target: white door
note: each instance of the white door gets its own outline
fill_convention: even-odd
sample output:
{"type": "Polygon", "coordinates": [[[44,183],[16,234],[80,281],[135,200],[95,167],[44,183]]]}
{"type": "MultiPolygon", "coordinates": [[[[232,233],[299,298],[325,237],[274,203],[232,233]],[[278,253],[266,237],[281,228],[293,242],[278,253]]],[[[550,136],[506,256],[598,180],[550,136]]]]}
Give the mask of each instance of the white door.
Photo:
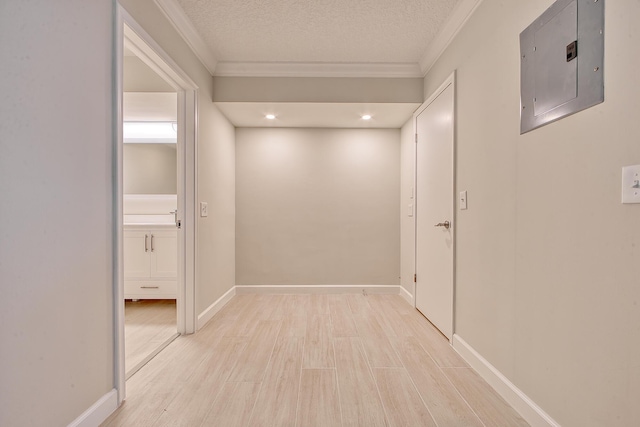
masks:
{"type": "Polygon", "coordinates": [[[424,315],[451,341],[453,330],[453,226],[454,199],[453,176],[454,117],[454,91],[452,80],[447,86],[424,104],[416,115],[416,129],[417,135],[416,160],[416,308],[424,315]]]}

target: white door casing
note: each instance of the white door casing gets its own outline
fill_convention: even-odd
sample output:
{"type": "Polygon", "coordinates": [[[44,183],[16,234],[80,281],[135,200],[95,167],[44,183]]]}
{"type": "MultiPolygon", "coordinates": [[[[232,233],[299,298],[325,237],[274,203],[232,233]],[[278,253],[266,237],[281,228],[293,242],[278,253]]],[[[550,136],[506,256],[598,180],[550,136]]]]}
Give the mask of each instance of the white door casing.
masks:
{"type": "Polygon", "coordinates": [[[195,283],[196,195],[197,103],[197,93],[198,87],[193,81],[133,18],[118,2],[116,9],[116,19],[114,59],[114,74],[115,86],[114,107],[116,119],[114,123],[115,147],[115,185],[114,204],[115,242],[114,291],[115,355],[114,362],[116,375],[115,386],[118,392],[118,405],[125,399],[124,332],[124,255],[122,202],[123,196],[123,147],[122,125],[123,81],[123,47],[125,43],[142,61],[159,75],[176,90],[178,97],[178,148],[177,153],[178,217],[183,227],[178,231],[177,248],[178,256],[177,273],[179,284],[177,294],[177,325],[179,333],[195,333],[196,318],[195,309],[195,283]]]}
{"type": "Polygon", "coordinates": [[[454,231],[455,227],[454,210],[454,76],[452,76],[415,112],[416,147],[416,308],[451,341],[453,333],[454,275],[454,231]]]}

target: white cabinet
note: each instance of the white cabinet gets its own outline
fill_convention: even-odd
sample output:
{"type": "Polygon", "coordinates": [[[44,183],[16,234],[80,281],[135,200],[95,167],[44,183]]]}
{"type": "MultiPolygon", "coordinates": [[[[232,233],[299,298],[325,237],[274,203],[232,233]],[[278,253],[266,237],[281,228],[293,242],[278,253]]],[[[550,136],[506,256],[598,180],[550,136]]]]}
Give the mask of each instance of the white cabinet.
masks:
{"type": "Polygon", "coordinates": [[[123,243],[124,255],[124,299],[175,299],[177,291],[177,230],[173,227],[153,227],[143,228],[139,226],[125,226],[123,243]]]}

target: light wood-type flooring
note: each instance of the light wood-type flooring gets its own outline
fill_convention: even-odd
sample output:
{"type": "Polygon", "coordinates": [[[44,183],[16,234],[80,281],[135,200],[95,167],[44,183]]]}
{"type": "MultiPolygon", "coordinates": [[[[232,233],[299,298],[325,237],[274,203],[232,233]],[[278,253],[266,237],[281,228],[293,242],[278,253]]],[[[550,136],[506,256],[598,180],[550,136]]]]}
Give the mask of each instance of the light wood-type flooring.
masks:
{"type": "Polygon", "coordinates": [[[374,295],[347,294],[341,295],[237,295],[198,333],[178,338],[146,365],[127,382],[127,401],[103,425],[108,426],[356,426],[487,426],[527,426],[526,422],[473,371],[450,346],[447,340],[417,311],[398,295],[374,295]]]}
{"type": "Polygon", "coordinates": [[[126,300],[125,305],[125,369],[128,375],[136,370],[148,357],[152,355],[177,333],[176,318],[176,300],[148,300],[130,301],[126,300]]]}

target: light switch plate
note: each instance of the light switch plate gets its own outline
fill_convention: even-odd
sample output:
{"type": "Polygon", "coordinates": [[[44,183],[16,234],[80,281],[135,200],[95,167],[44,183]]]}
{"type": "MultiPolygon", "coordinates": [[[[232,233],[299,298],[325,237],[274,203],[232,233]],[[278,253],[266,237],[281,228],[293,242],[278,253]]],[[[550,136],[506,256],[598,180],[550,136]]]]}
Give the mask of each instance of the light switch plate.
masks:
{"type": "Polygon", "coordinates": [[[461,191],[459,195],[459,202],[460,210],[466,210],[467,208],[467,191],[465,190],[466,191],[461,191]]]}
{"type": "Polygon", "coordinates": [[[205,202],[200,202],[200,216],[203,217],[207,217],[208,215],[208,204],[205,202]]]}
{"type": "Polygon", "coordinates": [[[640,165],[635,165],[633,166],[627,166],[622,168],[622,203],[625,204],[640,203],[640,165]]]}

